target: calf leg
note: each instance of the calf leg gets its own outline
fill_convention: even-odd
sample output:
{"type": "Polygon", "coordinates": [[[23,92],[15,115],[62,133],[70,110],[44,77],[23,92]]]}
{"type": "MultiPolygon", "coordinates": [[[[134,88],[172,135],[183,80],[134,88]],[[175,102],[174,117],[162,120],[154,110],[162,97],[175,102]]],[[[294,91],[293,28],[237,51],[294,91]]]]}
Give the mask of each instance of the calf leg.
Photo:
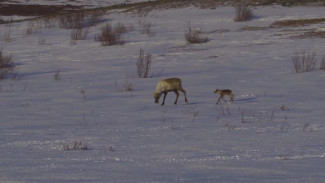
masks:
{"type": "Polygon", "coordinates": [[[232,102],[233,102],[234,96],[232,93],[230,100],[232,102]]]}

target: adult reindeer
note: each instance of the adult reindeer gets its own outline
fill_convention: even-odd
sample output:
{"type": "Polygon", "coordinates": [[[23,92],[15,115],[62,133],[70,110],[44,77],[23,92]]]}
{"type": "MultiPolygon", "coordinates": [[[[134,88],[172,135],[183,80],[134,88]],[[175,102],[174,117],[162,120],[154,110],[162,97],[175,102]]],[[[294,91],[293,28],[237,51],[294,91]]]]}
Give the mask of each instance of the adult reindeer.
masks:
{"type": "Polygon", "coordinates": [[[185,102],[188,103],[187,97],[186,96],[186,92],[182,87],[181,83],[181,79],[177,78],[169,78],[159,81],[157,84],[156,89],[154,93],[155,103],[159,103],[159,99],[162,94],[164,94],[163,101],[161,105],[164,105],[165,99],[167,95],[168,92],[175,92],[176,96],[176,100],[175,100],[174,104],[177,104],[178,97],[179,95],[178,91],[180,91],[183,93],[184,93],[185,98],[185,102]]]}

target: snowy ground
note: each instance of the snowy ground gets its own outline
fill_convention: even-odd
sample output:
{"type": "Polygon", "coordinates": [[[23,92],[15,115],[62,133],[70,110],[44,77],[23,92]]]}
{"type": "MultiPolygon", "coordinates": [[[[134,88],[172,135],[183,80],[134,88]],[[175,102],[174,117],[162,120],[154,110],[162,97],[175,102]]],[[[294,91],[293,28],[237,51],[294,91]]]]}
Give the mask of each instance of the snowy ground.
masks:
{"type": "Polygon", "coordinates": [[[294,39],[290,37],[304,31],[324,28],[325,24],[317,24],[301,27],[292,27],[245,31],[241,28],[249,26],[267,27],[275,20],[325,17],[324,7],[299,7],[287,8],[275,6],[254,8],[256,16],[252,21],[242,23],[234,22],[234,7],[222,7],[215,9],[204,9],[190,8],[151,11],[146,17],[115,13],[108,15],[104,20],[134,26],[134,30],[123,35],[125,45],[119,46],[103,47],[93,39],[105,22],[89,29],[88,39],[71,44],[70,35],[71,30],[55,28],[41,29],[30,35],[25,34],[29,22],[0,26],[0,46],[5,54],[12,54],[20,80],[5,80],[0,82],[0,182],[170,182],[322,182],[325,178],[325,139],[324,108],[325,72],[316,70],[312,72],[294,74],[291,56],[296,52],[316,52],[319,61],[324,53],[324,38],[294,39]],[[154,104],[153,93],[158,80],[169,77],[180,77],[188,94],[189,104],[185,104],[181,93],[178,105],[173,105],[174,94],[168,94],[165,106],[154,104]],[[141,47],[152,56],[151,77],[144,79],[136,78],[136,61],[141,47]],[[210,41],[204,44],[190,45],[185,43],[184,34],[189,20],[193,27],[205,32],[210,41]],[[216,88],[228,88],[234,90],[235,100],[232,104],[215,104],[218,96],[213,93],[216,88]],[[87,144],[88,150],[64,151],[64,145],[73,145],[75,140],[87,144]],[[140,34],[139,22],[152,22],[152,35],[140,34]],[[131,83],[133,91],[127,92],[116,91],[127,82],[131,83]],[[12,33],[9,42],[4,41],[3,36],[8,32],[12,33]],[[59,81],[53,78],[59,70],[59,81]]]}

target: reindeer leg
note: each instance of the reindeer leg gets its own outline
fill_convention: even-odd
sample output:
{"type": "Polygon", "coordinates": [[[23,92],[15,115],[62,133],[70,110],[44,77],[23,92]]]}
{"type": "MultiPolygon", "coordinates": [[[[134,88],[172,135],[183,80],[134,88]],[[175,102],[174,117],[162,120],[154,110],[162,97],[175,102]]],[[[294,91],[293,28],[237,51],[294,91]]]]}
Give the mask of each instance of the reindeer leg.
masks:
{"type": "Polygon", "coordinates": [[[188,103],[188,100],[186,95],[186,91],[182,88],[179,90],[184,94],[185,98],[185,102],[188,103]]]}
{"type": "Polygon", "coordinates": [[[221,98],[221,95],[218,99],[218,100],[216,104],[218,104],[221,98]]]}
{"type": "Polygon", "coordinates": [[[221,95],[222,100],[225,102],[227,101],[225,100],[223,95],[221,95]]]}
{"type": "Polygon", "coordinates": [[[167,92],[164,92],[163,103],[160,105],[164,105],[165,99],[167,95],[167,92]]]}
{"type": "Polygon", "coordinates": [[[174,104],[177,104],[178,99],[179,95],[178,91],[176,90],[174,91],[176,95],[176,98],[174,104]]]}

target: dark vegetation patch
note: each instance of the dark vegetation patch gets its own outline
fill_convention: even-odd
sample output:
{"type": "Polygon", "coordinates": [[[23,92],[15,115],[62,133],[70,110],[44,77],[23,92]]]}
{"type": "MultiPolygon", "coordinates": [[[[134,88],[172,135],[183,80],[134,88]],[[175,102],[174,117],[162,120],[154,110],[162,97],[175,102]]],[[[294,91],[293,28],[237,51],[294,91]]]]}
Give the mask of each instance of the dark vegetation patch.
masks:
{"type": "Polygon", "coordinates": [[[245,26],[243,27],[239,30],[246,31],[255,31],[262,30],[266,30],[270,29],[270,27],[256,26],[245,26]]]}
{"type": "Polygon", "coordinates": [[[252,0],[250,1],[252,4],[265,6],[266,5],[272,5],[276,4],[284,6],[292,6],[303,5],[307,5],[315,3],[324,3],[324,0],[252,0]]]}
{"type": "Polygon", "coordinates": [[[291,37],[294,38],[306,39],[311,38],[325,38],[325,31],[307,31],[309,32],[305,32],[299,35],[293,36],[291,37]]]}
{"type": "MultiPolygon", "coordinates": [[[[219,6],[232,6],[237,5],[241,3],[241,1],[237,0],[157,0],[155,1],[148,1],[144,2],[127,4],[127,8],[147,8],[151,7],[154,9],[176,8],[179,7],[194,6],[202,8],[215,8],[219,6]]],[[[304,5],[316,3],[325,3],[325,1],[323,0],[250,0],[246,3],[251,6],[257,5],[256,6],[262,5],[262,6],[279,4],[278,5],[286,6],[303,5],[304,5]]]]}
{"type": "Polygon", "coordinates": [[[22,16],[40,16],[51,15],[59,13],[67,12],[75,10],[79,10],[83,7],[78,6],[66,5],[32,5],[14,4],[0,4],[0,15],[7,16],[11,16],[15,15],[22,16]]]}
{"type": "MultiPolygon", "coordinates": [[[[157,0],[155,1],[150,1],[135,3],[126,4],[122,5],[116,5],[108,7],[110,9],[114,9],[125,8],[127,12],[141,13],[143,12],[150,11],[156,9],[163,9],[180,8],[192,6],[204,9],[214,9],[221,6],[237,6],[242,2],[238,0],[157,0]]],[[[286,6],[307,5],[311,5],[314,3],[322,3],[325,7],[325,0],[251,0],[246,2],[248,6],[256,6],[279,5],[286,6]]]]}
{"type": "Polygon", "coordinates": [[[291,27],[304,26],[314,24],[325,23],[325,18],[317,18],[313,19],[306,19],[290,20],[284,20],[276,21],[271,24],[271,27],[291,27]]]}
{"type": "MultiPolygon", "coordinates": [[[[147,12],[154,9],[162,9],[179,8],[184,7],[193,6],[201,8],[215,8],[219,6],[233,6],[237,5],[241,2],[237,0],[157,0],[155,1],[149,1],[134,3],[125,3],[104,7],[90,9],[90,11],[105,10],[105,11],[119,9],[124,9],[128,12],[132,12],[137,13],[147,12]]],[[[82,6],[74,6],[69,4],[65,5],[39,5],[9,4],[4,4],[9,1],[0,0],[0,15],[9,16],[15,15],[24,16],[40,16],[51,15],[59,13],[64,13],[82,9],[86,8],[82,6]]],[[[325,6],[325,0],[251,0],[247,2],[249,6],[257,6],[262,5],[264,6],[277,4],[285,6],[303,5],[315,3],[321,3],[325,6]]]]}
{"type": "Polygon", "coordinates": [[[296,34],[300,32],[304,32],[297,35],[290,36],[293,38],[325,38],[325,31],[316,31],[316,30],[312,28],[304,29],[298,28],[300,29],[291,29],[293,28],[311,25],[314,24],[320,24],[325,23],[325,18],[315,18],[313,19],[306,19],[286,20],[282,20],[276,21],[272,23],[268,26],[264,26],[260,27],[261,26],[245,26],[240,29],[240,31],[250,31],[267,30],[273,28],[284,28],[284,29],[280,31],[287,32],[289,33],[281,34],[276,34],[276,36],[281,36],[285,35],[296,34]]]}
{"type": "MultiPolygon", "coordinates": [[[[135,12],[139,12],[146,11],[154,9],[166,9],[193,6],[201,8],[215,8],[219,6],[233,6],[237,5],[241,2],[237,0],[157,0],[155,1],[149,1],[134,3],[125,3],[104,7],[92,9],[92,11],[101,10],[126,9],[124,10],[135,12]]],[[[76,6],[68,4],[66,5],[39,5],[9,4],[4,4],[9,1],[0,0],[0,15],[11,16],[11,15],[28,16],[37,16],[52,15],[57,13],[68,12],[72,10],[86,9],[82,6],[76,6]]],[[[285,6],[304,5],[312,3],[324,3],[325,6],[325,0],[251,0],[246,3],[251,6],[268,5],[272,5],[277,4],[285,6]]]]}

